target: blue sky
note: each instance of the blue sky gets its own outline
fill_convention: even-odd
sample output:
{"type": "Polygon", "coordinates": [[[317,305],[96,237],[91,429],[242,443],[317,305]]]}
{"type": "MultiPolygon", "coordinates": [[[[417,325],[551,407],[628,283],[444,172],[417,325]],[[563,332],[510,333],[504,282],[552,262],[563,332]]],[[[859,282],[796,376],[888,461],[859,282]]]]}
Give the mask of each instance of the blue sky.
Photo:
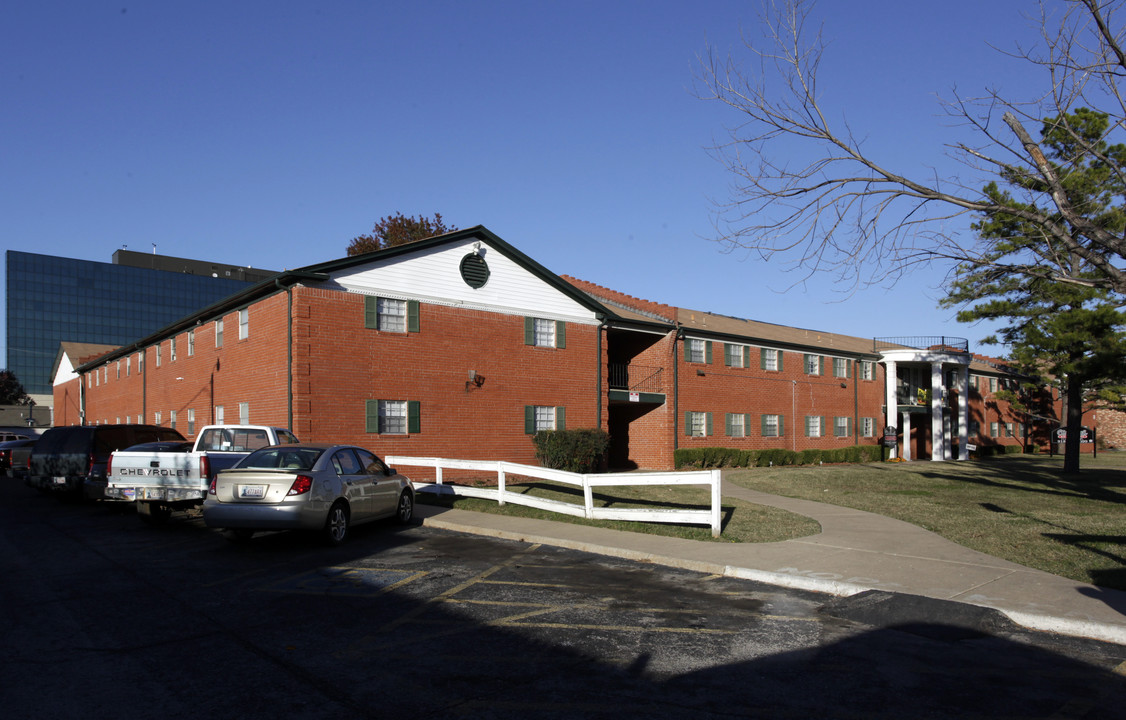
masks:
{"type": "MultiPolygon", "coordinates": [[[[575,276],[650,300],[763,321],[861,336],[944,335],[967,337],[979,352],[1000,353],[976,343],[989,329],[955,323],[952,312],[936,308],[943,269],[917,273],[893,287],[844,296],[827,275],[795,287],[780,265],[724,254],[713,238],[713,202],[727,200],[732,177],[706,151],[738,117],[691,92],[706,45],[739,52],[739,32],[756,33],[757,1],[380,2],[351,0],[146,3],[39,0],[8,5],[0,31],[0,220],[5,248],[107,262],[118,248],[276,269],[297,267],[343,256],[349,240],[386,215],[442,213],[449,225],[484,225],[555,272],[575,276]]],[[[849,122],[876,155],[905,172],[944,166],[943,143],[950,135],[934,96],[995,86],[1025,94],[1036,80],[1028,66],[1006,58],[986,43],[1007,49],[1035,38],[1021,14],[1037,8],[1025,0],[948,0],[942,3],[883,0],[823,0],[815,11],[830,45],[821,75],[824,107],[849,122]]]]}

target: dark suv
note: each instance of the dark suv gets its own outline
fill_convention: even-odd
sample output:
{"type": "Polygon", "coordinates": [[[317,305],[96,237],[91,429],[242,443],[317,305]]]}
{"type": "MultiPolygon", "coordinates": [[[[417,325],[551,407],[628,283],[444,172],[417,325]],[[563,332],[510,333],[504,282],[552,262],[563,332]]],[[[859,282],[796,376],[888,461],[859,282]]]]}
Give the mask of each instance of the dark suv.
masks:
{"type": "Polygon", "coordinates": [[[112,452],[142,443],[162,441],[185,440],[177,430],[151,425],[129,424],[110,425],[57,427],[47,430],[36,443],[30,458],[28,484],[41,489],[94,499],[103,499],[107,483],[106,464],[112,452]]]}

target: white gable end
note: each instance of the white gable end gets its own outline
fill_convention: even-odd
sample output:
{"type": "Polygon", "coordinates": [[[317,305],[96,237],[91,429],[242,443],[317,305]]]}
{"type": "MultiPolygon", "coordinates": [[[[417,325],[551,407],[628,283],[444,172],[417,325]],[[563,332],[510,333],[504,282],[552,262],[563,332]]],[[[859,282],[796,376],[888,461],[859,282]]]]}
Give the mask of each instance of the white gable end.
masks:
{"type": "Polygon", "coordinates": [[[60,359],[58,369],[53,379],[53,386],[57,386],[79,377],[75,370],[70,358],[68,354],[63,353],[60,359]]]}
{"type": "Polygon", "coordinates": [[[449,305],[513,315],[532,316],[593,324],[598,323],[594,312],[560,291],[483,241],[470,239],[461,244],[430,249],[416,254],[403,255],[332,273],[330,282],[351,292],[400,299],[414,299],[424,303],[449,305]],[[464,258],[476,250],[487,265],[489,273],[487,282],[481,287],[473,288],[462,279],[461,264],[464,258]]]}

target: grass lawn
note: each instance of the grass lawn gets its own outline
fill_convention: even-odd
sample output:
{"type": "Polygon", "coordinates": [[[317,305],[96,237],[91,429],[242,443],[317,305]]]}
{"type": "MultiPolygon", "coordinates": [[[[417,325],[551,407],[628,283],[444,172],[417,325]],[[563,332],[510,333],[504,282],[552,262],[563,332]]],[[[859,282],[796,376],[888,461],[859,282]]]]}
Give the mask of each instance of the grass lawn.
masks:
{"type": "Polygon", "coordinates": [[[1126,453],[1105,452],[1094,458],[1083,455],[1080,474],[1063,476],[1061,456],[1004,456],[971,462],[927,462],[749,469],[729,471],[726,479],[746,487],[773,494],[818,501],[873,512],[913,523],[969,548],[1058,575],[1106,587],[1126,590],[1126,453]]]}
{"type": "MultiPolygon", "coordinates": [[[[766,507],[728,498],[722,500],[722,535],[712,539],[710,526],[599,520],[591,520],[509,503],[501,507],[495,500],[447,496],[437,497],[421,492],[418,497],[420,503],[474,511],[574,523],[619,530],[718,542],[774,542],[820,533],[820,525],[812,519],[775,508],[766,507]]],[[[684,509],[710,509],[709,491],[704,487],[668,486],[636,487],[622,486],[602,489],[593,493],[594,505],[601,507],[612,506],[620,508],[639,507],[654,505],[684,509]]],[[[506,490],[582,505],[583,501],[581,488],[537,479],[508,476],[506,490]]]]}

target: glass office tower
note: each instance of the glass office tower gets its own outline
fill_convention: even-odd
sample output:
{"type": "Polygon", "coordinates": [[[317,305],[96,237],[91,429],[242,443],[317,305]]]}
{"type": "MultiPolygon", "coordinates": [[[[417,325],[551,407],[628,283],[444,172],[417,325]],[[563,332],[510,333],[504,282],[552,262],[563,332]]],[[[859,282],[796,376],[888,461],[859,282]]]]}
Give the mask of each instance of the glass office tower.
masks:
{"type": "Polygon", "coordinates": [[[119,345],[133,342],[245,288],[274,273],[267,271],[124,251],[114,253],[114,263],[95,262],[8,250],[6,254],[6,300],[7,368],[15,373],[28,395],[51,395],[52,387],[51,370],[62,341],[119,345]]]}

